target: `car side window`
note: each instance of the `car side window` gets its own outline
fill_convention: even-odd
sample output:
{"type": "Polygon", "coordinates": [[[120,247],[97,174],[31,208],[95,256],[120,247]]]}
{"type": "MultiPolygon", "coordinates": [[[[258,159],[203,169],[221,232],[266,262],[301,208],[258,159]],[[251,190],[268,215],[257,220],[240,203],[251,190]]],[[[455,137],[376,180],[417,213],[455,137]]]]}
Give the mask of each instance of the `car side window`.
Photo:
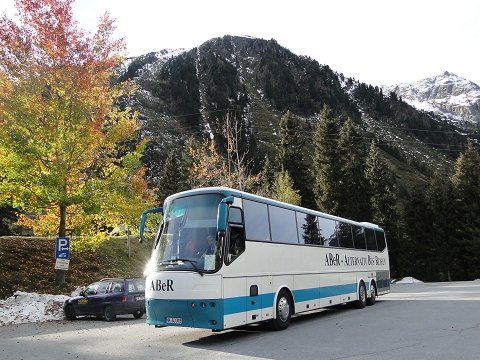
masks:
{"type": "Polygon", "coordinates": [[[92,283],[94,284],[90,284],[84,291],[84,295],[92,295],[96,294],[96,290],[98,283],[92,283]]]}
{"type": "Polygon", "coordinates": [[[113,282],[111,286],[111,288],[110,292],[115,293],[123,292],[124,290],[124,286],[123,282],[113,282]]]}
{"type": "Polygon", "coordinates": [[[144,292],[145,290],[145,282],[143,281],[133,281],[128,283],[128,291],[129,293],[144,292]]]}
{"type": "Polygon", "coordinates": [[[109,282],[100,282],[98,287],[97,289],[97,293],[98,295],[103,294],[105,293],[107,288],[109,284],[109,282]]]}

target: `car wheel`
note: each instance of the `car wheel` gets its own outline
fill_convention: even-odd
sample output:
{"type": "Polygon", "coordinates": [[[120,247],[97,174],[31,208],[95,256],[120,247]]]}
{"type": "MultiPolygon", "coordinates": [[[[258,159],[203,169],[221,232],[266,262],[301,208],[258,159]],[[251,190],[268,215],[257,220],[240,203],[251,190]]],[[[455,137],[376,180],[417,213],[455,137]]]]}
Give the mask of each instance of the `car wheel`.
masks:
{"type": "Polygon", "coordinates": [[[65,318],[68,320],[74,320],[76,318],[76,314],[73,305],[67,305],[64,311],[65,318]]]}
{"type": "Polygon", "coordinates": [[[143,312],[139,310],[140,311],[136,311],[134,314],[133,312],[133,316],[137,319],[141,318],[143,316],[143,312]]]}
{"type": "Polygon", "coordinates": [[[116,317],[116,315],[112,306],[111,305],[107,305],[104,310],[104,317],[106,321],[111,321],[115,319],[116,317]]]}

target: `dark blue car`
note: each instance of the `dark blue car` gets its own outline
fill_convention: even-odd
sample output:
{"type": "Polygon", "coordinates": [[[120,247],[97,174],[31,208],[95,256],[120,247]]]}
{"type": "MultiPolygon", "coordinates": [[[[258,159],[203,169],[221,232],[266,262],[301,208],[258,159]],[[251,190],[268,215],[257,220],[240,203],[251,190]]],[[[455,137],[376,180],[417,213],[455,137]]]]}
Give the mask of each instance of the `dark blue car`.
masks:
{"type": "Polygon", "coordinates": [[[111,321],[115,319],[117,315],[128,314],[132,314],[136,318],[141,318],[145,312],[145,279],[140,279],[107,278],[91,284],[84,290],[80,292],[80,296],[70,298],[66,300],[63,307],[65,318],[69,320],[74,320],[77,316],[88,315],[103,317],[107,321],[111,321]]]}

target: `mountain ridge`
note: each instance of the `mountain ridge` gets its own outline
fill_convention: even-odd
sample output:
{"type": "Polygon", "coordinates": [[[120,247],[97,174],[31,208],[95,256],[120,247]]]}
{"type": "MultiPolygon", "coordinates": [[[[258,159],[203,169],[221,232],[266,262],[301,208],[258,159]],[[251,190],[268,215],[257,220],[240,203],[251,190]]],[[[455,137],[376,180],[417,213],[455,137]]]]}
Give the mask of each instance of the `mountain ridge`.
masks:
{"type": "Polygon", "coordinates": [[[442,119],[462,128],[468,128],[477,127],[480,123],[480,86],[468,80],[447,71],[445,71],[438,75],[412,82],[402,83],[390,86],[382,86],[385,92],[394,92],[405,101],[419,110],[430,111],[441,116],[442,119]]]}
{"type": "Polygon", "coordinates": [[[161,173],[168,151],[175,150],[180,153],[192,135],[200,139],[213,138],[221,150],[225,140],[221,134],[221,123],[228,113],[239,120],[250,132],[244,140],[258,170],[267,154],[274,157],[280,118],[288,110],[295,114],[307,140],[306,157],[312,154],[311,136],[321,109],[325,104],[331,107],[342,123],[348,117],[352,118],[360,130],[365,144],[369,144],[373,138],[379,144],[394,171],[404,169],[402,177],[411,177],[408,184],[420,179],[425,183],[432,172],[451,173],[453,161],[464,148],[466,139],[457,123],[445,121],[439,116],[414,108],[394,92],[347,78],[308,56],[298,56],[272,39],[268,40],[227,35],[209,40],[197,47],[189,49],[166,49],[159,52],[152,52],[128,61],[121,70],[120,80],[132,79],[138,84],[139,89],[130,105],[139,112],[143,136],[149,139],[144,160],[153,182],[157,185],[161,183],[161,173]]]}

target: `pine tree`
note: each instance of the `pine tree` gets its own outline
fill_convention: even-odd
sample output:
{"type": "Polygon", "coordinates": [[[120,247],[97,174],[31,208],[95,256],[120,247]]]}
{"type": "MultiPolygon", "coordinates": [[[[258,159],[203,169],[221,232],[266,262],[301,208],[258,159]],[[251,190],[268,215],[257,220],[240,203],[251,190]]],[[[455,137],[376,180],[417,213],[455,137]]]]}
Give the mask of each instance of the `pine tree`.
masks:
{"type": "Polygon", "coordinates": [[[272,193],[272,198],[276,200],[288,203],[294,205],[301,205],[301,197],[298,190],[293,190],[293,181],[287,171],[282,171],[277,173],[276,172],[275,180],[273,184],[272,193]]]}
{"type": "Polygon", "coordinates": [[[314,189],[317,206],[322,211],[335,215],[339,214],[342,198],[340,193],[341,175],[340,155],[338,149],[339,127],[330,107],[325,105],[320,116],[320,121],[317,125],[313,138],[314,144],[314,158],[313,158],[315,174],[315,185],[314,189]]]}
{"type": "Polygon", "coordinates": [[[339,207],[339,212],[340,216],[354,220],[363,221],[369,218],[370,211],[368,202],[369,192],[368,184],[365,178],[365,167],[366,155],[362,140],[356,130],[352,120],[349,117],[340,130],[339,146],[339,150],[342,161],[341,166],[342,179],[341,186],[341,194],[343,197],[339,207]]]}
{"type": "MultiPolygon", "coordinates": [[[[407,274],[423,281],[427,281],[427,268],[429,260],[430,247],[427,243],[426,239],[431,239],[432,220],[429,211],[429,207],[425,189],[418,187],[413,188],[407,199],[407,206],[403,207],[402,219],[404,224],[404,239],[398,247],[398,254],[394,254],[397,260],[398,265],[394,268],[395,275],[407,274]],[[421,214],[421,221],[419,221],[419,214],[421,214]]],[[[387,237],[388,244],[390,248],[390,239],[387,237]]],[[[389,249],[390,256],[392,256],[392,249],[389,249]]],[[[388,229],[386,229],[388,237],[388,229]]]]}
{"type": "Polygon", "coordinates": [[[457,222],[455,218],[455,213],[452,208],[454,206],[452,185],[450,181],[446,181],[436,172],[432,179],[427,193],[427,197],[431,221],[425,225],[429,227],[431,231],[426,231],[427,235],[423,241],[428,247],[429,259],[428,263],[431,273],[429,277],[424,279],[427,281],[452,281],[453,278],[457,278],[460,271],[457,265],[461,252],[455,241],[454,233],[457,226],[457,222]]]}
{"type": "Polygon", "coordinates": [[[365,177],[369,185],[370,192],[371,217],[371,221],[384,229],[387,234],[390,258],[390,263],[392,271],[396,271],[398,254],[398,235],[397,231],[398,227],[398,214],[396,206],[397,201],[393,186],[387,172],[386,166],[379,156],[379,151],[374,141],[372,141],[366,163],[365,177]]]}
{"type": "Polygon", "coordinates": [[[277,161],[281,170],[289,173],[293,183],[293,189],[297,190],[302,199],[302,206],[311,208],[314,207],[312,186],[311,185],[312,181],[309,173],[309,169],[305,157],[305,140],[301,135],[298,121],[290,111],[287,111],[280,121],[280,143],[278,149],[277,161]]]}
{"type": "Polygon", "coordinates": [[[454,194],[454,205],[456,226],[455,239],[456,245],[460,251],[459,265],[464,271],[459,280],[468,280],[480,277],[480,220],[478,216],[480,209],[480,156],[469,139],[465,153],[461,154],[455,165],[456,172],[452,178],[452,182],[454,194]]]}
{"type": "Polygon", "coordinates": [[[175,193],[189,189],[188,187],[184,172],[180,161],[176,155],[176,151],[171,151],[168,156],[166,160],[162,174],[160,185],[157,193],[160,203],[163,203],[164,199],[168,196],[175,193]]]}
{"type": "Polygon", "coordinates": [[[272,189],[275,179],[275,170],[272,163],[267,155],[265,159],[264,165],[261,174],[261,187],[260,191],[257,191],[257,194],[263,196],[267,197],[271,197],[272,189]]]}

